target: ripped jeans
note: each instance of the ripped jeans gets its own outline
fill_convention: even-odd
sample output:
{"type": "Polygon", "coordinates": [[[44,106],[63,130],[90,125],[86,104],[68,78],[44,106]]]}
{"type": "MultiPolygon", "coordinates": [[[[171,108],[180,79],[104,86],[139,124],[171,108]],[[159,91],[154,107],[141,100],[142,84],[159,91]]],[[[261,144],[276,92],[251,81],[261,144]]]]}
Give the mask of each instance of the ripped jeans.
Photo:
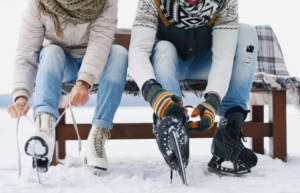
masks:
{"type": "MultiPolygon", "coordinates": [[[[187,61],[182,60],[178,55],[174,45],[166,41],[159,41],[153,49],[151,57],[151,61],[157,81],[163,86],[163,88],[173,93],[181,99],[182,99],[181,92],[179,84],[179,80],[191,79],[198,80],[207,80],[212,63],[212,51],[208,50],[204,52],[199,56],[187,61]],[[163,54],[162,50],[167,50],[171,52],[165,53],[162,58],[161,54],[163,54]]],[[[221,106],[218,115],[224,117],[226,112],[232,107],[239,106],[246,110],[248,110],[247,104],[249,99],[249,95],[253,80],[257,61],[258,47],[258,37],[255,28],[246,24],[240,24],[238,40],[236,52],[234,59],[233,70],[228,90],[221,103],[221,106]],[[250,50],[246,51],[249,45],[251,45],[250,50]]]]}
{"type": "MultiPolygon", "coordinates": [[[[47,113],[52,115],[57,119],[60,117],[58,110],[60,102],[62,90],[62,83],[69,83],[76,82],[83,58],[73,58],[60,47],[56,45],[48,45],[43,48],[40,53],[38,62],[39,68],[36,83],[34,106],[33,108],[34,112],[34,116],[41,113],[47,113]]],[[[92,121],[92,125],[109,129],[112,129],[113,125],[113,119],[116,111],[119,106],[125,85],[128,65],[128,52],[124,47],[117,45],[112,45],[108,59],[101,76],[98,82],[99,84],[97,95],[97,103],[92,121]]]]}

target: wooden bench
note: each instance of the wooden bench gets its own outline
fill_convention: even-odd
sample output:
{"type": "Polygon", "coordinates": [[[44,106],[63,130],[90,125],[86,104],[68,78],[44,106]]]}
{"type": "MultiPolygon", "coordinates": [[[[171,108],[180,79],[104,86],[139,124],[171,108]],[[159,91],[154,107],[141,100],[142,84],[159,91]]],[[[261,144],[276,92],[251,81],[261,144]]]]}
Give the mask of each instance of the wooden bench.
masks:
{"type": "MultiPolygon", "coordinates": [[[[249,105],[251,112],[249,117],[251,121],[243,123],[243,133],[245,136],[250,138],[250,148],[257,153],[264,154],[264,137],[269,137],[270,140],[269,145],[269,155],[274,158],[278,158],[283,161],[287,161],[286,124],[286,90],[267,90],[263,88],[258,88],[254,86],[250,92],[256,92],[267,91],[269,98],[269,122],[264,124],[264,106],[258,106],[251,98],[249,101],[249,105]]],[[[154,139],[154,136],[152,132],[152,123],[138,123],[124,124],[120,123],[115,125],[111,131],[111,139],[154,139]]],[[[66,155],[66,140],[77,140],[77,136],[72,124],[66,124],[64,115],[56,128],[56,146],[52,162],[51,164],[54,165],[58,164],[58,159],[64,159],[66,155]]],[[[130,41],[130,29],[119,29],[115,36],[117,44],[121,45],[128,49],[130,41]]],[[[216,122],[213,128],[202,134],[194,132],[190,132],[190,138],[213,138],[217,124],[216,122]]],[[[83,140],[87,139],[89,132],[91,128],[91,124],[78,124],[78,127],[80,135],[83,140]]],[[[66,96],[63,95],[61,102],[62,106],[65,103],[66,96]]],[[[64,107],[59,109],[60,114],[64,111],[64,107]]],[[[124,93],[128,90],[125,86],[124,93]]]]}

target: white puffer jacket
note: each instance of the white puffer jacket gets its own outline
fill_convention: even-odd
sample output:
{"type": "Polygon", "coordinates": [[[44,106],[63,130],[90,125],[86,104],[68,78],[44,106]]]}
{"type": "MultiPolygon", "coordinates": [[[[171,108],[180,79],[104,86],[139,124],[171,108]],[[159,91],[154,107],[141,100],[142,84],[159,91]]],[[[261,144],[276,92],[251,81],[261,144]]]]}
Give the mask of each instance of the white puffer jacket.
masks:
{"type": "MultiPolygon", "coordinates": [[[[109,4],[107,9],[103,15],[98,20],[93,23],[75,25],[68,23],[64,32],[64,38],[60,40],[56,38],[54,30],[53,21],[49,16],[41,14],[41,18],[38,22],[35,17],[37,5],[37,0],[28,0],[27,6],[23,14],[18,41],[13,77],[13,86],[11,94],[14,100],[20,96],[24,96],[29,99],[32,95],[38,69],[37,61],[40,52],[44,45],[52,44],[59,45],[70,53],[72,57],[77,58],[84,57],[78,76],[78,80],[83,80],[92,85],[100,78],[108,58],[116,29],[117,23],[118,0],[109,0],[109,4]]],[[[64,28],[66,22],[62,18],[58,18],[64,28]]]]}

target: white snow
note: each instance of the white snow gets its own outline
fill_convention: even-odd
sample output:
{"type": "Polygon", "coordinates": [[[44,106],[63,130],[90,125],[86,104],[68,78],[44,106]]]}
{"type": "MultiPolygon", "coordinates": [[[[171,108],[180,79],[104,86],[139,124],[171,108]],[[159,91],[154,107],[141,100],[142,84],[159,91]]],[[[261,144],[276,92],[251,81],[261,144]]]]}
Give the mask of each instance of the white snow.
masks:
{"type": "MultiPolygon", "coordinates": [[[[32,159],[24,153],[24,145],[26,140],[33,129],[31,124],[24,118],[21,119],[19,133],[22,162],[22,174],[20,179],[18,179],[18,165],[16,141],[16,120],[12,120],[8,115],[5,109],[0,109],[1,122],[0,127],[1,144],[0,149],[2,159],[0,159],[0,192],[6,193],[25,192],[35,193],[59,192],[68,193],[83,192],[81,193],[100,192],[106,193],[113,192],[128,192],[132,193],[139,192],[158,192],[171,193],[182,192],[189,193],[193,192],[210,193],[223,193],[284,192],[295,193],[300,192],[299,187],[300,171],[299,130],[299,116],[297,110],[290,105],[287,106],[288,144],[288,162],[285,163],[277,159],[273,159],[266,155],[258,155],[258,164],[248,176],[240,178],[222,176],[208,172],[207,167],[207,163],[211,159],[210,148],[211,139],[191,139],[191,152],[190,163],[187,169],[188,187],[183,186],[179,177],[174,177],[173,184],[170,186],[169,174],[169,170],[165,163],[163,158],[158,149],[155,140],[109,140],[106,146],[107,155],[111,166],[107,172],[101,172],[100,176],[97,176],[83,163],[85,147],[82,152],[78,157],[77,141],[71,141],[67,142],[67,157],[57,166],[51,166],[48,172],[41,175],[42,179],[43,185],[38,185],[35,171],[31,167],[32,159]]],[[[141,122],[151,122],[152,112],[150,107],[120,107],[115,117],[115,122],[131,122],[134,120],[141,122]]],[[[93,108],[74,108],[74,113],[78,123],[88,123],[91,119],[93,112],[93,108]]],[[[71,124],[71,119],[70,114],[67,114],[67,121],[71,124]]],[[[266,151],[268,151],[267,140],[266,141],[266,151]]],[[[32,110],[28,113],[32,116],[32,110]]],[[[85,141],[83,141],[83,148],[85,145],[85,141]]]]}

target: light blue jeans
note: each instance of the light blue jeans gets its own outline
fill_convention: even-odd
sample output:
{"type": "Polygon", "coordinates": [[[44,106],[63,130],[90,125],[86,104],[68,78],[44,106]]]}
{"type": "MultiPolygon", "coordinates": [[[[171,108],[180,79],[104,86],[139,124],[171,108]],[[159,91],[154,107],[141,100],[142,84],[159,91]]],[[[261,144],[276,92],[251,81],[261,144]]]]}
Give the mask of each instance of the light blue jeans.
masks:
{"type": "MultiPolygon", "coordinates": [[[[163,86],[163,88],[173,93],[181,99],[182,98],[179,84],[179,80],[191,79],[192,80],[207,80],[212,63],[212,50],[206,50],[203,54],[188,61],[182,60],[178,55],[175,46],[167,41],[159,41],[155,46],[152,52],[151,61],[157,81],[163,86]]],[[[257,60],[258,48],[258,37],[255,28],[246,24],[240,24],[238,40],[236,52],[234,59],[233,69],[228,91],[221,103],[221,108],[217,114],[224,117],[227,110],[233,107],[238,106],[242,107],[244,110],[248,110],[247,104],[249,99],[249,95],[254,75],[257,60]],[[246,48],[250,45],[255,47],[252,53],[247,52],[246,48]]]]}
{"type": "MultiPolygon", "coordinates": [[[[38,62],[39,68],[36,83],[34,106],[34,115],[41,113],[46,113],[51,114],[58,119],[60,115],[59,114],[58,109],[60,102],[62,90],[62,83],[68,83],[75,82],[78,77],[78,73],[80,69],[83,58],[74,59],[60,47],[56,45],[48,45],[43,48],[40,53],[38,62]]],[[[120,103],[126,81],[128,62],[128,53],[126,49],[118,45],[112,45],[109,57],[103,72],[99,80],[99,87],[97,95],[97,103],[92,122],[93,125],[110,129],[113,127],[113,119],[116,111],[120,103]]]]}

